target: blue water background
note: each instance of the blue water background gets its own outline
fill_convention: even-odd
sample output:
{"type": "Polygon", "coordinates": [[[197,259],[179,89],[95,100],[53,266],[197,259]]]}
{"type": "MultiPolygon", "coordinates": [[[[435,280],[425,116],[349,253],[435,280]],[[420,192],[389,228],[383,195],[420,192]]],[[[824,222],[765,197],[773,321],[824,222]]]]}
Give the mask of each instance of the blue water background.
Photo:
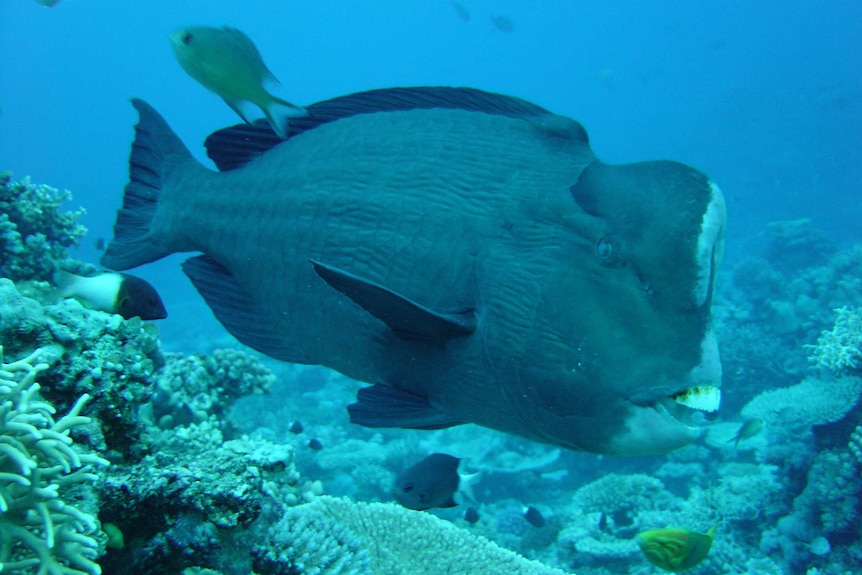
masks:
{"type": "MultiPolygon", "coordinates": [[[[69,209],[82,205],[89,211],[83,221],[91,231],[74,255],[93,264],[99,259],[95,239],[108,239],[127,175],[127,160],[136,117],[128,98],[143,97],[161,112],[198,159],[210,166],[201,143],[210,132],[240,120],[222,101],[189,78],[176,63],[166,35],[186,25],[230,25],[242,29],[255,41],[271,71],[284,83],[283,96],[301,105],[357,91],[392,86],[429,85],[469,86],[518,96],[580,121],[587,128],[595,152],[608,163],[667,158],[690,163],[713,177],[726,194],[729,216],[725,270],[744,257],[762,255],[768,243],[767,222],[807,218],[845,247],[862,239],[862,2],[519,2],[462,0],[471,18],[466,22],[450,1],[153,1],[64,0],[49,10],[30,0],[0,0],[0,168],[74,193],[69,209]],[[491,19],[508,17],[514,29],[502,31],[491,19]]],[[[154,284],[162,295],[171,317],[159,323],[165,348],[188,353],[235,345],[179,270],[180,255],[135,270],[154,284]]],[[[569,468],[581,474],[570,488],[626,463],[574,453],[569,468]]],[[[346,425],[346,392],[329,406],[315,401],[318,410],[339,414],[338,423],[346,425]]],[[[485,490],[489,501],[511,496],[485,490]]],[[[303,384],[326,377],[312,370],[303,384]]],[[[753,378],[764,390],[777,382],[753,378]]],[[[326,490],[339,491],[333,479],[326,490]]]]}

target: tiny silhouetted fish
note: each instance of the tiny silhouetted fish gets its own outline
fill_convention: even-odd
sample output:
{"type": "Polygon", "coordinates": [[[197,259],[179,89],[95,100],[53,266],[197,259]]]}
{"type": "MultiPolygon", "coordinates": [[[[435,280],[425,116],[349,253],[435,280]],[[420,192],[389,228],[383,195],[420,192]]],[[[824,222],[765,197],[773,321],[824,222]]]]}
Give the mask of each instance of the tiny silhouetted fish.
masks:
{"type": "Polygon", "coordinates": [[[605,531],[607,528],[608,521],[607,520],[607,516],[605,513],[601,513],[599,519],[598,526],[600,530],[605,531]]]}
{"type": "Polygon", "coordinates": [[[513,31],[514,27],[514,23],[512,19],[506,16],[501,15],[497,15],[490,18],[491,23],[500,31],[508,33],[513,31]]]}
{"type": "Polygon", "coordinates": [[[298,420],[296,420],[290,425],[289,430],[291,433],[298,434],[302,433],[304,429],[303,424],[298,420]]]}
{"type": "Polygon", "coordinates": [[[97,251],[104,251],[104,250],[106,246],[106,241],[103,237],[99,237],[94,241],[94,246],[97,251]]]}
{"type": "Polygon", "coordinates": [[[542,527],[545,525],[546,521],[544,517],[540,511],[536,508],[532,506],[528,506],[524,512],[524,517],[529,523],[535,527],[542,527]]]}
{"type": "Polygon", "coordinates": [[[317,438],[312,438],[308,443],[308,447],[312,449],[313,450],[322,450],[323,446],[323,445],[320,440],[316,439],[317,438]]]}
{"type": "Polygon", "coordinates": [[[734,446],[738,446],[739,440],[747,439],[755,436],[761,432],[763,428],[763,420],[759,418],[753,418],[745,421],[740,427],[734,436],[727,441],[729,442],[734,441],[734,446]]]}
{"type": "Polygon", "coordinates": [[[471,18],[468,9],[462,4],[453,1],[451,3],[453,7],[457,13],[460,19],[465,22],[469,22],[471,18]]]}
{"type": "Polygon", "coordinates": [[[472,525],[473,524],[477,523],[480,517],[478,512],[474,507],[469,507],[465,512],[464,517],[465,521],[472,525]]]}
{"type": "Polygon", "coordinates": [[[452,507],[457,505],[453,497],[458,488],[460,479],[458,472],[459,459],[450,455],[440,453],[436,453],[429,456],[402,472],[396,479],[392,489],[393,495],[400,504],[410,509],[421,510],[438,507],[452,507]]]}

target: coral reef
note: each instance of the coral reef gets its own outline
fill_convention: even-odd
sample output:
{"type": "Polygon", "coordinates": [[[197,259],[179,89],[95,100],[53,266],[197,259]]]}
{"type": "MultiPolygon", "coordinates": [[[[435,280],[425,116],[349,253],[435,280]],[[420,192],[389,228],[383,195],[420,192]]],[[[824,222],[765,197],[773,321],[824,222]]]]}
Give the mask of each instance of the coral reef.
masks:
{"type": "Polygon", "coordinates": [[[113,459],[125,457],[138,457],[147,450],[141,439],[143,428],[138,416],[138,408],[148,400],[152,392],[152,375],[165,363],[158,344],[158,332],[154,325],[135,318],[125,320],[119,316],[85,308],[73,298],[54,303],[42,302],[21,294],[9,279],[0,279],[0,343],[16,353],[26,353],[38,347],[57,359],[40,377],[48,399],[60,409],[66,409],[84,392],[91,397],[89,405],[90,415],[99,421],[89,439],[91,445],[105,451],[113,459]]]}
{"type": "Polygon", "coordinates": [[[73,212],[64,212],[59,209],[61,203],[71,200],[71,194],[67,191],[60,191],[49,186],[32,184],[28,178],[13,182],[11,172],[1,172],[0,177],[0,253],[4,254],[0,262],[0,276],[16,281],[29,280],[47,281],[53,276],[56,263],[67,257],[68,251],[86,233],[86,229],[75,222],[84,214],[83,208],[73,212]]]}
{"type": "Polygon", "coordinates": [[[40,397],[36,376],[47,368],[46,364],[37,362],[42,352],[37,350],[25,358],[11,363],[3,363],[3,349],[0,345],[0,543],[0,571],[16,573],[29,571],[43,575],[101,574],[101,569],[95,561],[102,549],[96,518],[73,503],[93,489],[92,484],[97,478],[93,468],[109,464],[99,456],[82,451],[70,438],[70,430],[90,424],[90,418],[79,415],[89,396],[82,395],[66,415],[54,420],[55,409],[40,397]]]}
{"type": "Polygon", "coordinates": [[[241,350],[229,349],[219,349],[209,354],[184,357],[180,354],[169,354],[164,368],[159,372],[156,386],[146,415],[162,429],[193,423],[200,423],[212,417],[220,421],[237,399],[246,395],[267,393],[276,376],[256,357],[241,350]]]}
{"type": "Polygon", "coordinates": [[[526,559],[483,538],[474,535],[428,513],[412,511],[392,503],[370,503],[354,502],[347,499],[324,496],[309,504],[289,509],[282,521],[276,524],[270,532],[268,545],[256,549],[255,572],[266,575],[315,572],[328,575],[362,573],[377,575],[400,573],[415,575],[450,573],[483,575],[489,573],[505,573],[515,575],[564,575],[563,571],[526,559]]]}
{"type": "Polygon", "coordinates": [[[862,373],[862,308],[845,306],[834,310],[837,316],[832,330],[824,330],[819,337],[815,345],[806,345],[811,351],[809,361],[814,365],[828,370],[836,375],[843,375],[855,373],[862,373]]]}
{"type": "Polygon", "coordinates": [[[745,419],[760,418],[769,426],[778,425],[810,427],[838,421],[854,408],[862,393],[862,377],[839,377],[833,382],[824,382],[814,378],[808,378],[796,385],[791,387],[766,390],[750,401],[740,412],[745,419]]]}

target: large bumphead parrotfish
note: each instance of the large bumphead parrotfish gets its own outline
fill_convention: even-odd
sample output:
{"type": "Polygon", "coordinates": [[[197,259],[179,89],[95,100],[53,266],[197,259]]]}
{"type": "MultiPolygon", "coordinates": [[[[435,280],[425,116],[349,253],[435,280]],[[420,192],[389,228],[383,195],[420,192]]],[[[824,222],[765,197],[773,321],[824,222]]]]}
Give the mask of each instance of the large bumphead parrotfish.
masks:
{"type": "Polygon", "coordinates": [[[434,429],[470,422],[571,449],[612,454],[659,454],[690,443],[698,434],[693,412],[718,409],[720,365],[710,312],[715,273],[723,247],[725,208],[720,189],[700,171],[669,160],[610,166],[595,158],[582,125],[519,99],[463,88],[400,88],[359,93],[311,105],[306,116],[291,121],[286,141],[277,137],[266,124],[234,126],[211,134],[206,145],[220,172],[201,167],[153,107],[138,99],[133,102],[140,115],[130,160],[130,181],[102,264],[113,269],[128,269],[176,252],[202,252],[184,263],[183,269],[226,328],[243,343],[284,361],[324,365],[368,384],[349,408],[351,421],[368,426],[434,429]]]}

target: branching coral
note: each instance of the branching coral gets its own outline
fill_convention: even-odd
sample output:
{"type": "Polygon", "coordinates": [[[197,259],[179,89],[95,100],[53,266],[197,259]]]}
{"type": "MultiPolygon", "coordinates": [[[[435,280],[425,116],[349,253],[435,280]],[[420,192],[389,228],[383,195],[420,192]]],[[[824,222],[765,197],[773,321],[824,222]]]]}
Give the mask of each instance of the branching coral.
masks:
{"type": "Polygon", "coordinates": [[[31,184],[28,178],[12,182],[10,172],[0,173],[0,251],[3,255],[0,265],[0,276],[16,280],[49,280],[54,272],[54,263],[67,257],[67,249],[77,244],[78,239],[86,233],[86,228],[76,223],[77,219],[84,214],[83,208],[73,212],[60,212],[60,204],[71,199],[69,191],[60,191],[49,186],[31,184]]]}
{"type": "Polygon", "coordinates": [[[76,575],[101,573],[100,567],[93,561],[100,555],[100,545],[93,533],[97,531],[97,522],[93,516],[68,503],[61,496],[67,488],[91,483],[98,478],[92,467],[107,465],[107,461],[95,455],[79,452],[70,437],[70,429],[90,423],[90,418],[79,415],[88,398],[86,394],[80,397],[66,416],[54,421],[54,408],[40,398],[36,375],[48,366],[37,362],[40,353],[39,349],[26,358],[8,364],[2,363],[2,347],[0,347],[0,474],[0,572],[37,573],[41,575],[76,575]]]}
{"type": "Polygon", "coordinates": [[[862,308],[845,306],[834,310],[837,315],[833,328],[822,332],[815,345],[806,345],[812,351],[808,359],[813,365],[827,369],[837,375],[862,372],[862,308]]]}

